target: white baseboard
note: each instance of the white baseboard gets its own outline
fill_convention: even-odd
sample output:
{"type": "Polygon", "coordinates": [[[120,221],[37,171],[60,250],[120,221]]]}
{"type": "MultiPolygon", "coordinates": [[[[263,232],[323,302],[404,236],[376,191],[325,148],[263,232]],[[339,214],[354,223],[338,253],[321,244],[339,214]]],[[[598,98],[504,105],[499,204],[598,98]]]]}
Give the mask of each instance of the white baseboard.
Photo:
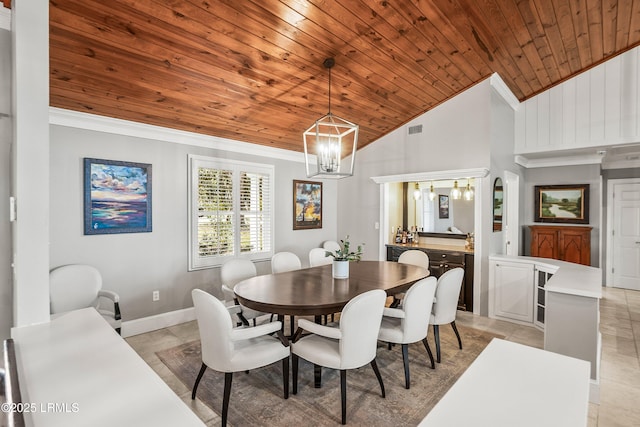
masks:
{"type": "Polygon", "coordinates": [[[600,382],[592,379],[590,381],[589,402],[592,403],[596,404],[600,404],[600,382]]]}
{"type": "Polygon", "coordinates": [[[121,332],[122,337],[128,337],[156,330],[195,320],[195,311],[193,307],[174,311],[143,318],[123,322],[121,332]]]}

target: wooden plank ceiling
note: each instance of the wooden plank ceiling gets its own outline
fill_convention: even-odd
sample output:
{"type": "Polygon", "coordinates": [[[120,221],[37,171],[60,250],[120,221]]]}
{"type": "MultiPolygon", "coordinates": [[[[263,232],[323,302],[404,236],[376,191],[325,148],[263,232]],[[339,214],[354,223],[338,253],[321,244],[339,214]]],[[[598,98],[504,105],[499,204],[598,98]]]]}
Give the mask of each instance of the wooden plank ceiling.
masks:
{"type": "Polygon", "coordinates": [[[360,148],[497,72],[521,102],[591,67],[640,44],[640,1],[556,0],[138,0],[50,0],[50,102],[52,106],[302,152],[302,132],[328,111],[328,71],[321,66],[325,58],[334,57],[337,63],[332,71],[331,112],[360,125],[360,148]]]}

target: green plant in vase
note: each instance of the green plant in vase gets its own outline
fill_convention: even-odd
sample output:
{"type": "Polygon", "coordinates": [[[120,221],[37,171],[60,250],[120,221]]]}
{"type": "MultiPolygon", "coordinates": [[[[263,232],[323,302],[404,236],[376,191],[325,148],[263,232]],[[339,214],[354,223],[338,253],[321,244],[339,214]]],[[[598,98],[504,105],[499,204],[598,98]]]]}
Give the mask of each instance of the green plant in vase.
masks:
{"type": "Polygon", "coordinates": [[[333,278],[348,278],[349,270],[348,265],[350,261],[360,261],[363,251],[363,244],[358,245],[356,250],[352,251],[350,247],[349,236],[347,235],[344,240],[340,240],[339,244],[340,248],[334,251],[325,251],[325,256],[329,257],[330,256],[334,258],[333,269],[333,278]]]}

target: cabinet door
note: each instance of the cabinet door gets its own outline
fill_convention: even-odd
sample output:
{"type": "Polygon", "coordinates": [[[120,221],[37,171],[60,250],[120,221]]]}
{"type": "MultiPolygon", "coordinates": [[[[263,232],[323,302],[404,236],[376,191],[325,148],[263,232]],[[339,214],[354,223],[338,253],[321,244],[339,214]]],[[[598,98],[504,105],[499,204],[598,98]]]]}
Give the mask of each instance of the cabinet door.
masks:
{"type": "Polygon", "coordinates": [[[532,230],[531,256],[555,259],[559,259],[558,236],[557,230],[541,228],[532,230]]]}
{"type": "Polygon", "coordinates": [[[521,263],[497,262],[492,265],[493,270],[494,290],[494,315],[500,317],[532,323],[533,319],[534,271],[533,265],[521,263]]]}
{"type": "Polygon", "coordinates": [[[561,253],[559,258],[566,261],[586,265],[590,265],[590,233],[580,230],[573,230],[568,227],[560,232],[559,245],[561,253]]]}

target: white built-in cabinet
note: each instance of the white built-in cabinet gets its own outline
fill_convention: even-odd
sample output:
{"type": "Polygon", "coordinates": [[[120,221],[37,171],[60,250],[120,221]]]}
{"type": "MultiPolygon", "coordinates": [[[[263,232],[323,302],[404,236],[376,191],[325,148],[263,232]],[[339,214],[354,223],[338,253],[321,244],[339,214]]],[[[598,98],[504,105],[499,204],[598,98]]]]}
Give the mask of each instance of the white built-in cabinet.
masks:
{"type": "Polygon", "coordinates": [[[534,295],[534,267],[531,263],[527,263],[504,261],[491,261],[490,270],[490,281],[493,285],[493,304],[490,303],[490,317],[512,320],[528,323],[532,323],[534,309],[533,305],[534,295]]]}
{"type": "Polygon", "coordinates": [[[500,255],[491,255],[489,259],[489,317],[512,322],[534,326],[544,331],[544,349],[550,351],[589,361],[591,365],[592,394],[590,400],[597,403],[601,344],[601,337],[599,331],[599,301],[602,296],[602,271],[598,268],[557,260],[543,258],[500,255]]]}

